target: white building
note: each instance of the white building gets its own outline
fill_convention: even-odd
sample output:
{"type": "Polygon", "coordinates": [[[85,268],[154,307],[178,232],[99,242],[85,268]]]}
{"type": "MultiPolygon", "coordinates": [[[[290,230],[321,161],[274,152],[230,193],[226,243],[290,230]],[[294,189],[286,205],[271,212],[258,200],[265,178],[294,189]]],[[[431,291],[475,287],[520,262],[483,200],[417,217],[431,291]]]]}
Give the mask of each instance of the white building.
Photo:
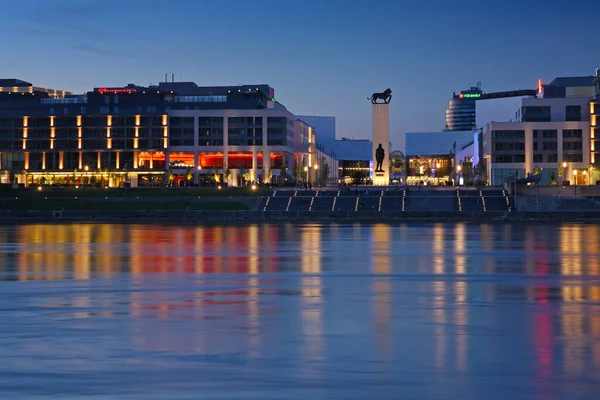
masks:
{"type": "Polygon", "coordinates": [[[515,113],[515,122],[490,122],[484,126],[481,141],[482,156],[486,161],[488,176],[492,185],[502,185],[506,176],[516,174],[520,177],[525,177],[529,174],[542,173],[541,183],[546,184],[577,180],[578,184],[589,184],[588,170],[591,163],[590,150],[589,98],[571,97],[563,98],[525,98],[520,100],[515,113]]]}

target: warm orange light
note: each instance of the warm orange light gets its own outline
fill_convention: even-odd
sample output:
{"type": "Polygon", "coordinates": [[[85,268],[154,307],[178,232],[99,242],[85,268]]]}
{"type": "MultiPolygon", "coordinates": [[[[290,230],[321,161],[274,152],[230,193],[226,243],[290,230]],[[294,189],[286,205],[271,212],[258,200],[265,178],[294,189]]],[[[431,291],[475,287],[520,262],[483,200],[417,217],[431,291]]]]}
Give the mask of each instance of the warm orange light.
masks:
{"type": "Polygon", "coordinates": [[[78,142],[78,149],[82,149],[82,139],[79,139],[78,142]]]}
{"type": "Polygon", "coordinates": [[[82,129],[80,126],[78,129],[78,138],[81,138],[82,136],[82,129]]]}
{"type": "Polygon", "coordinates": [[[165,126],[163,129],[163,132],[165,139],[168,135],[168,128],[165,126]]]}
{"type": "Polygon", "coordinates": [[[24,116],[23,119],[23,127],[28,127],[28,116],[24,116]]]}
{"type": "Polygon", "coordinates": [[[166,137],[163,141],[164,141],[163,146],[165,149],[168,147],[167,141],[166,137]]]}
{"type": "Polygon", "coordinates": [[[165,126],[167,125],[168,121],[168,117],[167,115],[163,115],[162,118],[162,125],[165,126]]]}
{"type": "Polygon", "coordinates": [[[82,124],[82,116],[78,115],[76,118],[76,123],[79,128],[82,124]]]}
{"type": "Polygon", "coordinates": [[[597,122],[596,120],[597,116],[596,115],[592,115],[591,118],[591,126],[594,127],[595,127],[597,122]]]}
{"type": "Polygon", "coordinates": [[[27,138],[28,136],[28,128],[23,128],[23,138],[27,138]]]}
{"type": "Polygon", "coordinates": [[[139,137],[139,128],[137,127],[134,128],[135,132],[135,136],[136,138],[139,137]]]}
{"type": "Polygon", "coordinates": [[[538,88],[537,86],[538,93],[540,93],[544,90],[543,89],[542,79],[538,79],[538,88]]]}
{"type": "Polygon", "coordinates": [[[52,127],[50,130],[50,137],[53,138],[55,137],[55,129],[57,128],[52,127]]]}
{"type": "Polygon", "coordinates": [[[593,114],[595,113],[595,103],[590,103],[590,113],[593,114]]]}
{"type": "Polygon", "coordinates": [[[29,161],[30,157],[28,156],[31,155],[27,152],[26,154],[25,152],[25,164],[24,169],[28,170],[29,168],[29,161]]]}
{"type": "Polygon", "coordinates": [[[108,138],[107,141],[107,148],[110,149],[112,148],[112,139],[108,138]]]}
{"type": "Polygon", "coordinates": [[[53,127],[54,127],[55,122],[55,118],[54,116],[50,116],[50,126],[53,127]]]}
{"type": "Polygon", "coordinates": [[[52,138],[50,141],[50,149],[54,149],[54,141],[52,138]]]}
{"type": "Polygon", "coordinates": [[[110,138],[111,133],[111,129],[112,128],[108,127],[107,126],[106,131],[107,138],[110,138]]]}
{"type": "Polygon", "coordinates": [[[59,169],[62,170],[64,166],[64,152],[60,152],[59,155],[59,169]]]}
{"type": "Polygon", "coordinates": [[[135,118],[135,125],[138,126],[140,125],[140,121],[141,119],[140,115],[136,115],[135,118]]]}
{"type": "Polygon", "coordinates": [[[112,126],[112,116],[110,115],[108,116],[107,117],[107,125],[108,127],[112,126]]]}
{"type": "Polygon", "coordinates": [[[46,168],[46,153],[44,152],[42,152],[42,169],[45,170],[46,168]]]}
{"type": "Polygon", "coordinates": [[[23,140],[22,145],[22,149],[26,149],[26,140],[23,140]]]}
{"type": "Polygon", "coordinates": [[[134,142],[133,146],[136,150],[138,147],[138,138],[136,138],[138,137],[134,138],[134,142]]]}

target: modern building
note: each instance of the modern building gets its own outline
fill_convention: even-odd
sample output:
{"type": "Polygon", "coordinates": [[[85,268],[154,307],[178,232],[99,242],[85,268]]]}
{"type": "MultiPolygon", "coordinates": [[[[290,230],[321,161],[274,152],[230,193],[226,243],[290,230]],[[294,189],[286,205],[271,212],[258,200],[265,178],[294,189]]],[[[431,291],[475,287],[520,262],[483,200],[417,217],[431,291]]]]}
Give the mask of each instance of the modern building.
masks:
{"type": "Polygon", "coordinates": [[[336,130],[335,117],[325,116],[299,116],[299,118],[316,128],[318,132],[317,143],[317,148],[324,152],[333,154],[337,161],[337,175],[342,182],[349,183],[356,183],[360,184],[369,183],[373,176],[372,153],[372,141],[367,139],[351,139],[344,137],[338,139],[336,135],[336,130]]]}
{"type": "Polygon", "coordinates": [[[565,97],[563,98],[536,98],[522,99],[516,111],[516,122],[490,122],[482,130],[482,156],[486,161],[488,175],[492,185],[502,185],[507,176],[515,174],[521,177],[538,173],[542,175],[541,184],[548,184],[576,180],[579,185],[593,178],[586,176],[592,172],[587,170],[591,163],[590,120],[590,99],[586,97],[565,97]]]}
{"type": "Polygon", "coordinates": [[[446,130],[451,131],[464,131],[474,129],[476,125],[476,101],[483,94],[480,82],[477,82],[477,86],[461,92],[460,94],[453,93],[452,99],[449,102],[449,106],[446,110],[446,130]]]}
{"type": "Polygon", "coordinates": [[[42,181],[65,184],[100,182],[104,185],[128,184],[132,186],[164,184],[166,176],[187,184],[214,181],[237,185],[245,178],[253,181],[272,182],[294,163],[295,149],[303,144],[296,140],[307,140],[310,156],[319,159],[314,144],[314,130],[308,135],[297,134],[296,117],[275,99],[273,88],[266,85],[253,85],[214,87],[198,87],[194,82],[161,82],[158,86],[144,87],[131,84],[124,87],[111,88],[99,87],[84,95],[73,95],[68,92],[38,92],[29,84],[16,80],[0,80],[0,84],[11,82],[19,91],[0,91],[0,169],[4,170],[3,181],[30,183],[42,181]]]}
{"type": "Polygon", "coordinates": [[[409,132],[405,134],[406,184],[411,185],[425,184],[430,185],[445,185],[457,183],[456,168],[458,163],[463,160],[456,159],[457,155],[466,159],[471,160],[475,152],[474,141],[477,132],[469,131],[415,132],[409,132]]]}
{"type": "Polygon", "coordinates": [[[488,93],[481,90],[481,84],[478,80],[477,86],[464,91],[459,94],[454,93],[449,103],[449,107],[446,110],[446,131],[460,131],[473,130],[477,128],[477,103],[483,100],[494,100],[525,96],[536,96],[537,90],[515,90],[509,91],[488,93]]]}
{"type": "Polygon", "coordinates": [[[569,98],[573,97],[590,98],[594,96],[596,84],[595,83],[596,76],[590,75],[591,76],[573,77],[558,77],[548,84],[543,85],[539,81],[538,90],[538,96],[545,98],[569,98]]]}
{"type": "Polygon", "coordinates": [[[41,95],[45,97],[62,97],[72,95],[72,93],[67,91],[54,89],[44,88],[34,86],[30,83],[17,79],[0,79],[0,92],[9,93],[12,95],[26,94],[34,94],[41,95]]]}

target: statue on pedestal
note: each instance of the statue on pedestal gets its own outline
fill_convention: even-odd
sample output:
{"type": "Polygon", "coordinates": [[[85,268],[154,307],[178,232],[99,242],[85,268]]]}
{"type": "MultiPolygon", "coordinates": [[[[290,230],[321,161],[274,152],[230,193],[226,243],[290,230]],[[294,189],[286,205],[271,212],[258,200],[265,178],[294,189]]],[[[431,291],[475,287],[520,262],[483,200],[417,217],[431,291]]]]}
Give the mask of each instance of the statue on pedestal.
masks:
{"type": "Polygon", "coordinates": [[[385,103],[382,104],[387,104],[391,101],[392,95],[391,96],[392,90],[389,88],[382,93],[373,93],[373,95],[369,98],[367,99],[369,100],[374,104],[381,104],[383,103],[378,103],[377,100],[381,100],[385,103]]]}
{"type": "Polygon", "coordinates": [[[375,172],[384,172],[382,168],[382,166],[385,156],[385,151],[383,148],[381,142],[375,152],[375,157],[377,162],[375,170],[375,172]]]}

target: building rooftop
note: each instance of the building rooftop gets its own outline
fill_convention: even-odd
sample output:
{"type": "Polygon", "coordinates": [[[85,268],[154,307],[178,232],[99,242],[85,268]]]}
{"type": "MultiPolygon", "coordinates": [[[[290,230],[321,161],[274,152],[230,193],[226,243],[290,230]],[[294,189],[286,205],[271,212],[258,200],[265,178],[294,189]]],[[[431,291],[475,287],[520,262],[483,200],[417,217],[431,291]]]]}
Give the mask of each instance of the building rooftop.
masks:
{"type": "Polygon", "coordinates": [[[441,132],[410,132],[405,134],[405,156],[409,157],[414,156],[429,156],[449,154],[452,149],[457,152],[464,148],[474,140],[474,131],[443,131],[441,132]],[[456,142],[456,148],[453,147],[456,142]]]}
{"type": "Polygon", "coordinates": [[[11,79],[0,79],[0,87],[28,87],[33,86],[31,83],[27,82],[17,79],[9,78],[11,79]]]}
{"type": "Polygon", "coordinates": [[[594,81],[595,77],[592,75],[588,76],[578,77],[558,77],[548,84],[546,85],[549,86],[572,87],[577,87],[594,86],[594,81]]]}

